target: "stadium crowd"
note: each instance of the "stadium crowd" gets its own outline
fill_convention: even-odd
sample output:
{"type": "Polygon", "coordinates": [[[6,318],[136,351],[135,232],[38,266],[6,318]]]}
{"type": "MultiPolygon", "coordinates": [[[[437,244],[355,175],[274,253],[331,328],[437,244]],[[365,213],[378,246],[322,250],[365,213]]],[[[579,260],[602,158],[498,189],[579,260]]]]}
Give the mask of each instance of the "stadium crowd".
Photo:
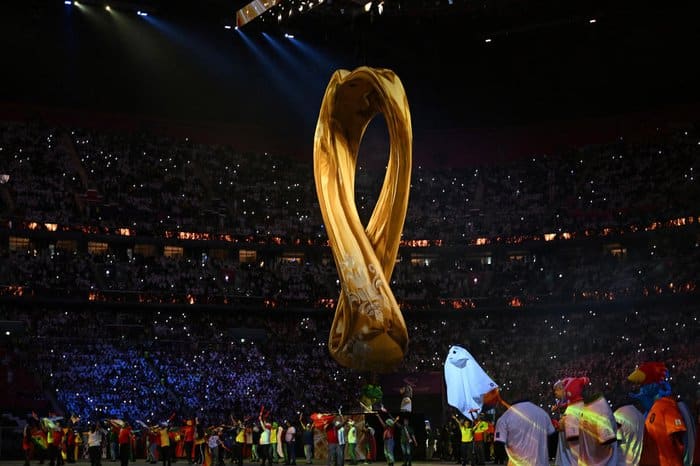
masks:
{"type": "MultiPolygon", "coordinates": [[[[51,394],[51,405],[87,421],[114,418],[155,423],[175,413],[213,425],[256,414],[263,404],[280,420],[314,412],[358,409],[359,391],[373,377],[343,368],[329,357],[326,343],[340,286],[318,209],[310,163],[269,155],[240,154],[228,148],[147,136],[51,128],[35,122],[0,125],[0,170],[11,178],[0,186],[0,320],[21,322],[27,330],[2,342],[4,365],[20,366],[39,375],[41,391],[51,394]],[[180,231],[193,235],[194,241],[172,254],[161,252],[180,231]],[[221,254],[206,243],[206,236],[229,239],[221,254]],[[108,244],[103,250],[92,250],[85,244],[95,239],[108,244]],[[133,237],[156,247],[136,251],[133,237]],[[238,252],[255,249],[251,259],[238,252]],[[130,295],[139,306],[124,304],[130,295]],[[13,243],[20,236],[32,240],[13,243]]],[[[390,284],[405,314],[411,342],[409,352],[397,370],[405,374],[441,372],[448,348],[455,343],[470,349],[509,400],[527,397],[544,408],[552,404],[551,383],[564,376],[588,375],[616,407],[627,401],[626,375],[642,360],[664,360],[670,369],[675,393],[686,400],[697,398],[699,368],[697,266],[699,253],[696,167],[700,145],[697,131],[684,129],[643,143],[619,142],[494,166],[447,170],[415,167],[403,245],[390,284]]],[[[369,218],[385,170],[360,166],[355,196],[360,217],[369,218]]]]}
{"type": "MultiPolygon", "coordinates": [[[[31,241],[1,248],[0,294],[16,294],[18,288],[31,295],[70,295],[119,301],[129,294],[150,302],[219,302],[250,298],[269,301],[273,306],[327,307],[338,296],[339,284],[318,208],[310,163],[267,155],[238,154],[229,148],[163,139],[152,136],[51,128],[35,123],[3,123],[0,143],[10,180],[0,186],[0,216],[5,236],[32,236],[31,241]],[[179,233],[194,239],[229,238],[217,255],[199,240],[172,254],[163,253],[163,243],[179,233]],[[147,238],[153,247],[140,250],[123,244],[125,229],[129,238],[147,238]],[[106,244],[103,250],[91,251],[85,244],[94,237],[106,244]],[[243,249],[253,249],[254,257],[244,261],[237,254],[243,249]],[[63,240],[76,232],[83,241],[63,240]]],[[[694,292],[697,284],[698,239],[697,184],[694,173],[700,143],[696,131],[680,130],[643,143],[619,142],[503,164],[469,169],[441,170],[415,167],[401,253],[392,278],[392,289],[404,309],[568,303],[694,292]]],[[[374,204],[384,170],[359,166],[356,188],[357,211],[366,220],[374,204]]]]}
{"type": "MultiPolygon", "coordinates": [[[[254,414],[261,404],[270,408],[279,418],[296,418],[296,412],[324,412],[344,405],[347,412],[358,408],[359,389],[368,381],[367,376],[341,367],[327,355],[326,342],[332,318],[330,312],[292,313],[261,311],[258,315],[234,310],[98,310],[94,308],[72,308],[65,311],[53,308],[25,309],[21,306],[3,305],[0,320],[17,320],[26,323],[27,333],[16,341],[18,359],[41,375],[44,388],[52,390],[61,406],[85,419],[103,416],[150,422],[176,412],[214,422],[224,422],[232,412],[236,417],[254,414]]],[[[653,304],[584,306],[567,310],[469,312],[426,315],[419,312],[405,315],[411,338],[410,351],[397,371],[405,374],[441,371],[448,348],[455,343],[469,348],[488,373],[501,385],[505,397],[528,397],[544,407],[552,403],[551,383],[564,375],[587,375],[603,388],[612,403],[623,404],[630,389],[625,377],[639,362],[650,358],[663,360],[669,365],[676,392],[691,400],[699,386],[696,376],[700,363],[700,345],[694,336],[699,329],[697,304],[662,302],[653,304]]]]}
{"type": "MultiPolygon", "coordinates": [[[[146,134],[127,134],[49,127],[38,122],[1,124],[0,151],[3,156],[2,172],[10,175],[10,180],[2,188],[2,216],[5,220],[55,223],[63,227],[133,228],[139,235],[158,234],[168,230],[229,233],[238,237],[254,236],[258,240],[278,238],[285,244],[317,242],[324,245],[326,240],[315,192],[311,162],[270,155],[238,154],[233,148],[166,139],[146,134]]],[[[444,245],[466,244],[476,238],[498,238],[604,229],[639,229],[655,222],[696,215],[697,184],[696,177],[700,137],[694,127],[648,138],[644,143],[621,140],[614,143],[573,149],[561,154],[534,156],[530,159],[471,168],[438,169],[416,166],[413,171],[410,202],[404,233],[405,239],[440,240],[444,245]]],[[[355,188],[358,211],[362,219],[369,218],[385,173],[383,168],[363,166],[360,159],[355,188]]]]}

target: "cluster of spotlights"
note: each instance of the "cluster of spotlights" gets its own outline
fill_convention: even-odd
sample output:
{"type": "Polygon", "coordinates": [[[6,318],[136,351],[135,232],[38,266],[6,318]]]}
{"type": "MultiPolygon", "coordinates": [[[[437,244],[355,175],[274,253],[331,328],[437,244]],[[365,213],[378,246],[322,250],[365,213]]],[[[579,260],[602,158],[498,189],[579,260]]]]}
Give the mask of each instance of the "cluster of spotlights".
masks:
{"type": "Polygon", "coordinates": [[[283,11],[277,14],[277,21],[281,22],[286,15],[287,19],[297,12],[302,14],[305,10],[308,11],[316,6],[321,4],[324,0],[321,0],[316,3],[312,0],[307,1],[302,1],[295,5],[291,5],[287,10],[285,15],[283,11]]]}
{"type": "MultiPolygon", "coordinates": [[[[64,0],[64,4],[68,6],[73,6],[80,7],[84,6],[79,2],[74,0],[64,0]]],[[[135,13],[139,16],[143,17],[147,17],[148,13],[147,12],[142,10],[139,10],[135,13]]],[[[107,3],[104,7],[105,10],[110,12],[112,11],[112,7],[108,4],[107,3]]]]}
{"type": "MultiPolygon", "coordinates": [[[[313,9],[314,7],[322,4],[325,0],[302,0],[297,4],[293,4],[289,7],[283,6],[284,0],[275,0],[272,7],[261,15],[263,20],[270,16],[276,17],[277,22],[282,22],[285,18],[289,18],[296,12],[301,13],[313,9]]],[[[365,12],[372,12],[381,15],[384,10],[384,0],[370,0],[365,3],[363,8],[365,12]]],[[[68,6],[82,6],[81,3],[75,0],[64,0],[64,4],[68,6]]],[[[141,10],[137,10],[136,15],[143,17],[148,17],[148,12],[141,10]]],[[[238,26],[232,26],[227,24],[223,27],[228,30],[232,29],[239,30],[238,26]]],[[[596,24],[597,21],[594,17],[587,20],[589,24],[596,24]]],[[[110,5],[108,3],[103,7],[108,11],[112,10],[110,5]]],[[[485,38],[484,43],[492,43],[492,38],[485,38]]],[[[455,0],[448,0],[448,4],[452,5],[455,0]]],[[[292,38],[294,37],[285,33],[285,37],[292,38]]]]}

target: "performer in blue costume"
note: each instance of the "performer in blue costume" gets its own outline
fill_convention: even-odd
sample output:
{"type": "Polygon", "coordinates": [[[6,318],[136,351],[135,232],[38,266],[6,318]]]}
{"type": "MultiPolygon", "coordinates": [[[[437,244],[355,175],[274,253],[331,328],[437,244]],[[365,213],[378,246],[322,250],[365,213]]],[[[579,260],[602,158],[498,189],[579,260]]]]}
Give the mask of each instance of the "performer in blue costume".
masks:
{"type": "Polygon", "coordinates": [[[674,399],[668,377],[668,370],[662,362],[644,362],[633,373],[628,376],[628,380],[641,386],[639,391],[631,395],[639,404],[645,415],[645,428],[641,464],[646,465],[673,466],[691,466],[695,447],[695,424],[690,412],[684,402],[674,399]]]}

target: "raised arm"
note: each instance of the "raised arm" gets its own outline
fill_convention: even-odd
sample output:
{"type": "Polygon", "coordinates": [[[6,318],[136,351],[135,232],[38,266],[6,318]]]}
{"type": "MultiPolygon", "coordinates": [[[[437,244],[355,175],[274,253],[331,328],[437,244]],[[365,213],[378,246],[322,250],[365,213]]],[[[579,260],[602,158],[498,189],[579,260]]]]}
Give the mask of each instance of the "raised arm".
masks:
{"type": "Polygon", "coordinates": [[[307,430],[312,430],[310,429],[309,429],[303,419],[303,417],[301,413],[299,415],[299,422],[302,427],[302,429],[306,431],[307,430]]]}

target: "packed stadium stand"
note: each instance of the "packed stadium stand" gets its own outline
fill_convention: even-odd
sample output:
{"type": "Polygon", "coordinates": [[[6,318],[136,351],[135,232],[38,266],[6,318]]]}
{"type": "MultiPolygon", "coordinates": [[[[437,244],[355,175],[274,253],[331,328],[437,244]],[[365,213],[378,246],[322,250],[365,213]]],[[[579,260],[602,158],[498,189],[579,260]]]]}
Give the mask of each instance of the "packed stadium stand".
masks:
{"type": "MultiPolygon", "coordinates": [[[[153,421],[175,412],[216,423],[230,414],[248,415],[264,404],[282,418],[354,404],[366,376],[338,366],[327,354],[326,341],[339,291],[338,278],[314,197],[311,163],[265,155],[238,154],[230,148],[138,135],[49,127],[35,121],[2,125],[2,151],[10,181],[2,185],[2,248],[0,321],[20,323],[3,338],[3,379],[8,381],[4,398],[18,415],[49,409],[87,419],[106,417],[153,421]]],[[[448,171],[418,168],[413,172],[411,204],[392,284],[410,331],[410,351],[398,371],[407,374],[440,372],[450,344],[467,345],[509,397],[529,397],[544,406],[551,404],[551,382],[573,372],[593,377],[613,403],[624,403],[628,392],[625,375],[643,359],[662,359],[669,365],[677,394],[692,400],[698,387],[698,307],[697,292],[698,224],[696,171],[700,141],[694,128],[690,127],[654,136],[645,143],[620,141],[515,161],[509,164],[448,171]]],[[[383,171],[362,167],[355,190],[361,215],[372,208],[383,171]]]]}

